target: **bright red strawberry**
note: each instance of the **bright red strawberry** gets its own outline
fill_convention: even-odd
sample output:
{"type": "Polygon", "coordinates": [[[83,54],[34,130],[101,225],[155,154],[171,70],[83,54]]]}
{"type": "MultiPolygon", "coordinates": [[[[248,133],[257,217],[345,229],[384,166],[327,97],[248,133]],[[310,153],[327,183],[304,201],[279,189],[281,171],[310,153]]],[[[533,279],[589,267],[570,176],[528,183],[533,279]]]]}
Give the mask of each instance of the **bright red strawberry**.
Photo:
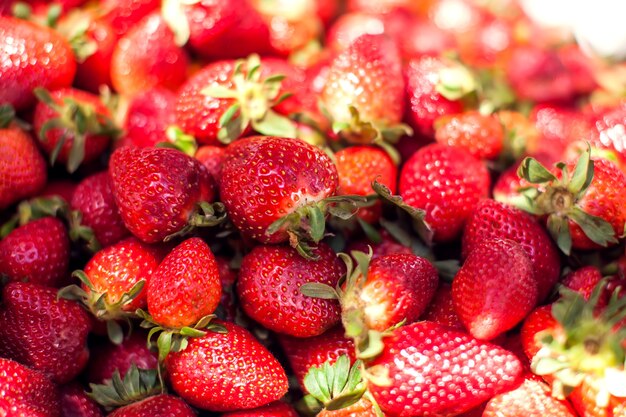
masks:
{"type": "Polygon", "coordinates": [[[152,147],[161,142],[166,142],[166,131],[169,126],[175,124],[175,116],[174,111],[175,107],[176,95],[172,92],[164,88],[154,88],[146,91],[140,92],[132,98],[129,104],[124,125],[125,134],[116,146],[121,147],[125,145],[141,147],[152,147]]]}
{"type": "Polygon", "coordinates": [[[26,109],[35,102],[33,91],[36,87],[42,87],[48,89],[56,89],[68,87],[72,84],[76,70],[76,64],[73,52],[69,44],[60,35],[49,28],[43,27],[27,21],[10,17],[0,16],[0,45],[4,46],[0,63],[0,103],[13,105],[18,110],[26,109]]]}
{"type": "Polygon", "coordinates": [[[102,247],[106,247],[116,243],[129,234],[123,222],[118,209],[115,203],[109,172],[106,171],[95,174],[84,179],[75,189],[71,202],[71,209],[80,211],[81,217],[81,225],[89,227],[93,232],[97,241],[102,247]]]}
{"type": "Polygon", "coordinates": [[[589,300],[593,290],[602,279],[602,274],[600,270],[593,266],[585,266],[569,273],[563,277],[562,284],[569,288],[582,294],[585,299],[589,300]]]}
{"type": "Polygon", "coordinates": [[[132,27],[153,11],[159,8],[160,3],[159,0],[104,0],[100,1],[103,14],[102,19],[111,25],[118,37],[125,35],[132,27]]]}
{"type": "Polygon", "coordinates": [[[75,302],[57,298],[56,290],[35,284],[25,283],[11,283],[3,288],[3,304],[0,313],[0,355],[16,360],[43,372],[56,382],[63,383],[70,381],[80,373],[86,364],[89,357],[89,352],[86,343],[90,328],[90,322],[86,312],[75,302]]]}
{"type": "MultiPolygon", "coordinates": [[[[222,168],[222,173],[219,184],[220,195],[232,222],[244,235],[265,243],[279,243],[289,239],[289,234],[295,234],[299,225],[285,224],[274,233],[268,232],[268,228],[276,221],[288,215],[294,216],[294,222],[312,211],[318,215],[325,198],[333,196],[338,184],[337,170],[331,160],[322,150],[299,140],[285,138],[256,136],[237,141],[227,148],[222,168]]],[[[320,231],[315,229],[316,241],[320,231]]]]}
{"type": "Polygon", "coordinates": [[[533,266],[523,247],[512,240],[487,238],[474,246],[470,251],[463,265],[454,278],[452,292],[455,308],[470,334],[479,339],[490,340],[514,327],[528,315],[537,303],[537,281],[534,274],[533,266]]]}
{"type": "Polygon", "coordinates": [[[534,357],[541,347],[540,337],[539,334],[547,330],[550,331],[557,328],[558,324],[552,315],[551,306],[547,305],[548,306],[542,306],[537,308],[528,315],[523,324],[521,330],[522,345],[526,355],[530,360],[534,357]]]}
{"type": "Polygon", "coordinates": [[[461,319],[455,310],[454,303],[452,296],[452,287],[448,284],[441,282],[431,302],[422,316],[421,319],[431,321],[442,325],[462,331],[466,331],[464,325],[461,319]]]}
{"type": "Polygon", "coordinates": [[[208,332],[203,336],[190,339],[187,348],[179,352],[170,353],[166,359],[165,364],[173,390],[191,405],[212,411],[230,411],[255,408],[277,401],[287,392],[288,386],[285,372],[279,363],[267,349],[263,346],[246,330],[234,324],[222,321],[220,324],[226,329],[226,333],[208,332]],[[200,362],[197,358],[203,358],[200,362]]]}
{"type": "Polygon", "coordinates": [[[558,280],[560,273],[560,260],[558,251],[545,229],[529,214],[491,199],[487,199],[478,203],[468,220],[465,226],[462,239],[462,249],[463,257],[467,257],[474,247],[485,239],[497,238],[513,240],[522,246],[531,260],[538,287],[538,301],[545,300],[558,280]]]}
{"type": "Polygon", "coordinates": [[[626,103],[623,102],[619,105],[601,112],[593,118],[594,125],[591,131],[591,137],[588,138],[593,145],[613,150],[619,153],[622,157],[626,157],[626,103]]]}
{"type": "Polygon", "coordinates": [[[0,399],[0,414],[10,417],[61,417],[60,410],[59,395],[56,387],[40,372],[8,359],[0,358],[0,391],[2,395],[0,399]]]}
{"type": "Polygon", "coordinates": [[[222,147],[207,145],[199,148],[195,154],[195,158],[201,162],[209,172],[212,176],[217,183],[221,175],[221,169],[224,158],[225,151],[226,150],[222,147]]]}
{"type": "Polygon", "coordinates": [[[61,406],[61,417],[103,417],[104,415],[102,411],[94,400],[87,396],[82,386],[75,382],[60,388],[61,406]]]}
{"type": "Polygon", "coordinates": [[[91,162],[99,158],[109,145],[111,139],[117,135],[118,131],[111,118],[110,110],[102,103],[99,97],[85,91],[69,88],[56,90],[49,93],[44,90],[38,89],[36,93],[40,101],[35,108],[34,121],[34,128],[38,135],[41,145],[50,158],[51,163],[59,162],[66,165],[69,172],[74,172],[81,164],[91,162]]]}
{"type": "Polygon", "coordinates": [[[367,365],[371,368],[376,366],[388,373],[391,384],[385,387],[370,381],[368,388],[376,401],[384,412],[394,416],[407,417],[418,415],[455,415],[467,411],[498,394],[514,387],[518,383],[522,370],[522,366],[516,356],[497,346],[479,341],[464,333],[458,332],[431,322],[422,321],[394,330],[392,335],[384,340],[385,347],[381,355],[367,365]]]}
{"type": "Polygon", "coordinates": [[[463,150],[438,144],[432,144],[420,149],[406,162],[400,174],[399,191],[405,202],[411,206],[425,210],[425,221],[432,229],[434,233],[434,240],[440,242],[449,241],[457,237],[461,231],[466,221],[480,200],[488,196],[490,183],[490,178],[486,167],[482,162],[463,150]]]}
{"type": "Polygon", "coordinates": [[[186,80],[189,62],[189,58],[184,50],[175,43],[174,34],[159,13],[154,13],[147,16],[129,30],[118,42],[111,59],[111,78],[113,86],[118,93],[128,96],[132,96],[155,87],[163,87],[174,91],[186,80]]]}
{"type": "Polygon", "coordinates": [[[298,413],[288,404],[281,402],[276,402],[260,408],[250,410],[238,411],[222,414],[222,417],[299,417],[298,413]]]}
{"type": "Polygon", "coordinates": [[[503,148],[504,142],[504,132],[502,124],[496,117],[484,115],[476,111],[468,111],[457,115],[449,115],[443,116],[435,121],[435,137],[437,142],[449,146],[454,146],[459,147],[467,151],[474,156],[481,159],[494,159],[498,157],[503,148]]]}
{"type": "Polygon", "coordinates": [[[133,148],[125,147],[117,150],[112,154],[109,167],[114,195],[123,220],[128,230],[141,240],[150,243],[159,242],[168,236],[183,229],[198,216],[196,205],[201,202],[211,202],[215,194],[213,181],[206,169],[196,160],[174,149],[154,148],[133,148]]]}
{"type": "Polygon", "coordinates": [[[237,285],[237,293],[243,310],[250,317],[272,331],[299,337],[318,336],[339,322],[341,310],[338,301],[307,297],[299,291],[304,283],[321,283],[335,287],[345,271],[342,264],[332,249],[321,242],[312,252],[315,260],[304,259],[297,250],[287,246],[257,246],[243,258],[237,285]]]}
{"type": "MultiPolygon", "coordinates": [[[[25,198],[33,196],[40,192],[46,183],[47,178],[46,163],[30,135],[17,126],[10,124],[10,121],[0,120],[0,209],[4,209],[25,198]]],[[[2,118],[6,115],[8,120],[11,111],[8,107],[1,107],[2,118]]]]}
{"type": "Polygon", "coordinates": [[[151,396],[145,399],[119,408],[107,415],[110,417],[151,417],[159,415],[171,417],[196,417],[197,415],[189,405],[179,398],[171,395],[162,394],[151,396]]]}
{"type": "Polygon", "coordinates": [[[0,241],[0,274],[4,275],[11,281],[25,281],[52,287],[59,285],[67,276],[70,257],[70,244],[68,234],[64,225],[58,218],[46,217],[41,219],[32,221],[17,228],[0,241]]]}

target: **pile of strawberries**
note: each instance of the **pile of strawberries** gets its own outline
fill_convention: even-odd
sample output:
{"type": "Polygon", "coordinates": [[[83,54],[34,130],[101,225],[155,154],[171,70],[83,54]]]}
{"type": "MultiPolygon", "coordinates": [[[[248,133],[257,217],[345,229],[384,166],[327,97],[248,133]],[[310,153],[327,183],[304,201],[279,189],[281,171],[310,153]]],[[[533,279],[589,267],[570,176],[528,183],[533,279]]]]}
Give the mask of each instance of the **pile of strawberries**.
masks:
{"type": "Polygon", "coordinates": [[[55,0],[0,3],[0,417],[176,417],[199,416],[250,417],[345,416],[626,417],[626,69],[581,50],[568,32],[538,28],[516,0],[495,2],[464,0],[55,0]]]}

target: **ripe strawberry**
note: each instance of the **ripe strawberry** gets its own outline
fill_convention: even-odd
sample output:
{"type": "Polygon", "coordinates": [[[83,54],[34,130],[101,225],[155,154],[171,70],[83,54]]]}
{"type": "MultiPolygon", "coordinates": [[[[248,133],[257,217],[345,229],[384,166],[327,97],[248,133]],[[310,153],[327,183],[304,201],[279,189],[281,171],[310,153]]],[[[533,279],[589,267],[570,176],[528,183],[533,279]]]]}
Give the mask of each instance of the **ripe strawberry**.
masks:
{"type": "Polygon", "coordinates": [[[268,246],[257,245],[249,254],[244,256],[237,284],[237,292],[242,308],[246,314],[269,330],[298,337],[308,337],[320,335],[339,322],[341,310],[338,301],[307,297],[300,292],[300,287],[306,283],[322,283],[335,287],[344,272],[342,263],[332,249],[325,244],[320,243],[312,253],[316,260],[305,259],[292,247],[268,246]]]}
{"type": "Polygon", "coordinates": [[[82,386],[75,382],[61,387],[60,391],[61,413],[62,417],[105,417],[102,411],[94,400],[87,396],[82,386]]]}
{"type": "Polygon", "coordinates": [[[435,137],[437,142],[449,146],[454,146],[459,147],[467,151],[474,156],[481,159],[494,159],[498,157],[503,148],[504,142],[504,131],[502,125],[496,117],[483,115],[476,111],[467,111],[456,115],[449,115],[443,116],[435,121],[435,137]]]}
{"type": "Polygon", "coordinates": [[[556,247],[543,227],[530,215],[520,210],[490,199],[480,201],[465,224],[462,240],[462,253],[464,258],[481,242],[486,239],[497,238],[513,240],[522,246],[531,260],[538,287],[538,301],[545,300],[558,280],[560,273],[560,258],[556,247]]]}
{"type": "Polygon", "coordinates": [[[548,306],[542,306],[537,308],[528,315],[523,324],[520,332],[522,340],[523,349],[527,357],[531,359],[535,356],[542,346],[539,337],[539,333],[549,330],[556,329],[559,325],[552,315],[551,306],[547,305],[548,306]]]}
{"type": "Polygon", "coordinates": [[[222,414],[222,417],[299,417],[298,413],[288,404],[281,402],[276,402],[260,408],[249,410],[238,411],[222,414]]]}
{"type": "Polygon", "coordinates": [[[371,402],[364,398],[361,398],[359,401],[347,407],[336,410],[332,410],[325,409],[318,413],[316,417],[377,417],[379,416],[376,412],[371,402]]]}
{"type": "MultiPolygon", "coordinates": [[[[519,160],[507,169],[501,173],[494,186],[492,191],[494,199],[500,202],[510,205],[515,205],[515,202],[524,198],[520,193],[520,191],[533,185],[526,180],[518,175],[518,170],[523,160],[519,160]]],[[[557,161],[551,153],[542,152],[529,155],[536,159],[544,165],[551,165],[557,161]]]]}
{"type": "Polygon", "coordinates": [[[60,197],[64,201],[69,204],[72,200],[77,184],[70,180],[66,180],[62,179],[60,180],[52,180],[47,183],[43,190],[39,193],[38,197],[60,197]]]}
{"type": "Polygon", "coordinates": [[[100,2],[103,14],[102,19],[111,25],[118,37],[125,35],[128,31],[146,16],[158,8],[160,4],[159,0],[103,0],[100,2]]]}
{"type": "Polygon", "coordinates": [[[464,325],[461,319],[455,310],[454,303],[452,296],[452,286],[441,281],[440,284],[431,302],[421,317],[421,319],[430,321],[461,331],[465,331],[464,325]]]}
{"type": "Polygon", "coordinates": [[[600,270],[593,266],[585,266],[569,273],[563,277],[562,284],[569,288],[582,294],[585,300],[589,300],[594,289],[602,279],[602,274],[600,270]]]}
{"type": "Polygon", "coordinates": [[[355,12],[341,14],[332,24],[327,33],[325,39],[325,45],[333,51],[340,52],[345,50],[359,37],[367,34],[372,35],[380,35],[385,33],[385,21],[384,16],[369,13],[355,12]]]}
{"type": "Polygon", "coordinates": [[[425,221],[432,229],[434,233],[434,240],[438,242],[450,241],[458,236],[468,218],[480,200],[488,196],[490,183],[489,174],[486,167],[482,162],[463,150],[438,144],[432,144],[420,149],[406,162],[400,174],[399,191],[401,196],[408,205],[425,210],[425,221]]]}
{"type": "Polygon", "coordinates": [[[368,389],[381,408],[383,412],[400,417],[407,417],[417,415],[455,415],[467,411],[498,394],[514,387],[518,383],[522,370],[522,366],[516,356],[497,346],[477,340],[466,334],[426,321],[422,321],[395,329],[392,334],[384,340],[385,347],[381,355],[368,364],[371,373],[374,367],[388,373],[390,385],[380,385],[373,381],[368,384],[368,389]]]}
{"type": "Polygon", "coordinates": [[[46,183],[47,178],[46,163],[31,136],[16,125],[11,123],[12,110],[3,105],[0,109],[0,209],[4,209],[25,198],[33,196],[40,192],[46,183]]]}
{"type": "Polygon", "coordinates": [[[221,169],[224,159],[225,149],[221,147],[215,146],[207,145],[199,148],[195,154],[195,158],[203,164],[217,183],[221,175],[221,169]]]}
{"type": "Polygon", "coordinates": [[[626,122],[624,121],[626,117],[626,102],[619,105],[601,112],[593,118],[594,125],[591,131],[591,137],[589,139],[592,145],[616,151],[622,156],[626,158],[626,122]]]}
{"type": "Polygon", "coordinates": [[[173,390],[192,406],[212,411],[229,411],[259,407],[278,400],[287,392],[288,386],[285,372],[279,363],[266,348],[259,343],[248,331],[234,324],[226,322],[219,322],[226,329],[226,333],[208,332],[203,336],[190,339],[187,348],[181,351],[170,353],[165,360],[165,364],[173,390]],[[197,358],[204,358],[200,362],[197,358]],[[221,395],[214,395],[217,391],[221,395]]]}
{"type": "Polygon", "coordinates": [[[35,108],[34,121],[34,128],[38,135],[41,145],[50,158],[52,165],[57,161],[66,165],[69,172],[74,172],[81,164],[95,161],[107,148],[111,139],[117,135],[118,131],[111,118],[110,112],[98,97],[90,93],[79,90],[69,88],[56,90],[49,93],[45,90],[37,89],[36,94],[40,101],[35,108]]]}
{"type": "Polygon", "coordinates": [[[120,38],[112,55],[111,64],[111,78],[113,86],[119,93],[128,96],[132,96],[155,87],[163,87],[174,91],[183,83],[187,76],[189,58],[184,50],[175,43],[175,36],[162,17],[156,12],[145,17],[120,38]]]}
{"type": "Polygon", "coordinates": [[[216,315],[222,319],[228,321],[235,322],[238,314],[238,304],[235,297],[235,283],[238,277],[238,271],[232,268],[229,261],[225,257],[216,256],[216,260],[222,289],[219,306],[216,315]]]}
{"type": "Polygon", "coordinates": [[[89,353],[86,343],[90,327],[89,318],[77,303],[62,299],[57,300],[57,295],[54,289],[34,284],[17,282],[8,284],[3,290],[3,304],[0,313],[0,355],[18,361],[43,372],[56,382],[63,383],[70,381],[79,374],[87,363],[89,353]]]}
{"type": "Polygon", "coordinates": [[[175,116],[174,111],[175,107],[176,95],[169,90],[159,87],[140,92],[130,100],[124,124],[125,135],[122,138],[116,145],[118,147],[127,146],[148,147],[152,147],[161,142],[165,141],[167,128],[175,123],[175,116]]]}
{"type": "Polygon", "coordinates": [[[487,238],[474,246],[470,251],[463,265],[454,278],[452,292],[455,308],[470,334],[479,339],[490,340],[515,326],[527,316],[537,303],[537,281],[534,274],[533,266],[523,247],[512,240],[487,238]]]}
{"type": "Polygon", "coordinates": [[[0,241],[0,274],[4,275],[11,281],[25,281],[52,287],[59,285],[67,275],[70,257],[70,246],[68,234],[64,225],[58,218],[46,217],[41,219],[32,221],[15,229],[0,241]]]}
{"type": "Polygon", "coordinates": [[[90,228],[93,232],[97,241],[102,247],[106,247],[116,243],[129,234],[123,222],[115,202],[109,173],[105,171],[90,176],[84,179],[75,189],[71,202],[71,209],[80,211],[81,219],[81,224],[90,228]]]}
{"type": "Polygon", "coordinates": [[[71,47],[59,34],[48,28],[40,26],[30,22],[12,17],[0,16],[0,45],[4,45],[3,56],[0,66],[0,103],[7,103],[12,105],[18,110],[26,109],[35,102],[33,88],[42,87],[48,89],[56,89],[68,87],[72,84],[76,70],[76,64],[71,47]]]}
{"type": "Polygon", "coordinates": [[[206,169],[194,159],[174,149],[152,148],[133,148],[125,147],[117,150],[112,154],[109,167],[115,200],[127,229],[141,240],[150,243],[159,242],[171,234],[188,230],[187,224],[199,225],[204,220],[200,214],[196,212],[198,203],[212,201],[214,194],[214,184],[206,169]]]}
{"type": "Polygon", "coordinates": [[[151,396],[137,402],[126,405],[117,409],[108,415],[108,417],[150,417],[158,415],[177,417],[195,417],[198,415],[184,401],[177,397],[165,394],[151,396]]]}
{"type": "Polygon", "coordinates": [[[584,138],[589,141],[591,128],[589,121],[578,111],[567,107],[547,104],[541,104],[534,107],[530,116],[540,134],[537,146],[541,152],[547,153],[551,156],[550,160],[542,160],[541,162],[545,164],[551,164],[558,161],[562,156],[564,151],[571,142],[584,138]]]}
{"type": "Polygon", "coordinates": [[[41,372],[31,369],[10,359],[0,358],[0,390],[3,394],[0,400],[0,413],[8,417],[61,417],[58,391],[54,384],[49,381],[41,372]]]}
{"type": "Polygon", "coordinates": [[[448,50],[454,49],[456,45],[456,40],[452,34],[444,30],[429,20],[417,18],[411,21],[408,28],[403,32],[404,36],[400,36],[400,45],[402,57],[406,61],[424,56],[440,56],[448,50]]]}

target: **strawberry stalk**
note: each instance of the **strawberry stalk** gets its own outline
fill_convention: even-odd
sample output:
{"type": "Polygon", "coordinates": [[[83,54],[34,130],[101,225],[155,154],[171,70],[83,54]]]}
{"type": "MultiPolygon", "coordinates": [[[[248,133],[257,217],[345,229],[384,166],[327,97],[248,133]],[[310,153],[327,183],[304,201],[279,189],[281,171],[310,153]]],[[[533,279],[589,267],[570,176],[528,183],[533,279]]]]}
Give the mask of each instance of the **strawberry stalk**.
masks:
{"type": "Polygon", "coordinates": [[[88,395],[107,410],[110,410],[140,401],[151,396],[163,393],[165,389],[164,385],[159,382],[158,378],[157,371],[153,369],[139,369],[134,363],[122,379],[117,369],[112,376],[111,381],[105,384],[90,384],[91,391],[88,395]]]}
{"type": "Polygon", "coordinates": [[[182,237],[187,235],[197,228],[218,226],[223,223],[227,218],[227,213],[223,204],[219,202],[211,203],[206,202],[202,202],[196,203],[196,207],[189,217],[186,225],[178,231],[165,237],[163,242],[167,242],[175,238],[182,237]]]}

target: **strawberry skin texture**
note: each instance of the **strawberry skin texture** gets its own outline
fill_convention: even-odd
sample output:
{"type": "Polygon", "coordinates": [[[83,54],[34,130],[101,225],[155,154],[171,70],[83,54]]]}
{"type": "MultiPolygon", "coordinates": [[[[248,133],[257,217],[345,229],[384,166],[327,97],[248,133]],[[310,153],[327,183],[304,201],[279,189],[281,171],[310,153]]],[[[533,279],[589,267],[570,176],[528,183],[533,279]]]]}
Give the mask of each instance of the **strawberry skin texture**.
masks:
{"type": "Polygon", "coordinates": [[[299,417],[298,413],[288,404],[281,402],[276,402],[266,406],[251,410],[245,410],[222,414],[222,417],[299,417]]]}
{"type": "Polygon", "coordinates": [[[532,262],[535,276],[538,286],[538,300],[542,301],[547,297],[558,280],[560,273],[560,259],[558,251],[554,243],[542,225],[531,215],[518,209],[490,199],[486,199],[479,202],[466,223],[462,238],[462,252],[464,259],[478,243],[486,239],[495,238],[510,239],[520,244],[524,249],[532,262]]]}
{"type": "Polygon", "coordinates": [[[0,209],[4,209],[17,202],[27,197],[34,196],[44,188],[47,178],[47,167],[44,159],[31,136],[17,126],[10,126],[0,130],[0,209]]]}
{"type": "Polygon", "coordinates": [[[199,148],[194,157],[203,164],[217,183],[221,175],[221,168],[223,163],[225,150],[224,148],[216,146],[207,145],[199,148]]]}
{"type": "Polygon", "coordinates": [[[260,407],[278,400],[287,392],[288,386],[286,374],[281,365],[266,348],[262,345],[246,330],[232,323],[220,322],[226,329],[228,333],[222,334],[209,331],[205,336],[190,339],[186,350],[169,354],[164,362],[170,377],[170,382],[173,390],[190,404],[196,407],[212,411],[232,411],[260,407]]]}
{"type": "Polygon", "coordinates": [[[55,385],[43,374],[10,359],[0,358],[0,391],[3,395],[0,399],[0,413],[8,413],[3,415],[22,417],[60,417],[59,393],[55,385]]]}
{"type": "Polygon", "coordinates": [[[163,326],[174,328],[180,328],[194,324],[203,317],[214,312],[219,303],[221,295],[221,285],[217,263],[213,254],[207,244],[199,238],[191,238],[182,242],[167,255],[152,275],[148,284],[147,294],[148,310],[156,322],[163,326]]]}
{"type": "Polygon", "coordinates": [[[75,302],[57,298],[56,290],[35,284],[23,283],[11,283],[3,288],[3,305],[0,311],[0,355],[14,359],[43,372],[56,382],[63,383],[70,381],[80,373],[86,364],[89,357],[89,351],[86,344],[91,325],[87,313],[75,302]]]}
{"type": "Polygon", "coordinates": [[[86,178],[76,187],[71,200],[71,205],[72,209],[81,211],[82,217],[81,224],[90,227],[93,231],[98,242],[102,247],[106,247],[116,243],[129,234],[125,226],[115,203],[110,176],[108,171],[98,173],[86,178]]]}
{"type": "Polygon", "coordinates": [[[62,417],[104,417],[104,414],[95,401],[88,397],[83,388],[79,383],[75,382],[60,388],[62,417]]]}
{"type": "Polygon", "coordinates": [[[316,417],[377,417],[376,411],[374,410],[373,406],[369,401],[362,397],[359,401],[352,405],[338,410],[334,410],[330,411],[325,409],[318,413],[316,417]]]}
{"type": "Polygon", "coordinates": [[[570,400],[580,417],[622,417],[626,415],[626,399],[612,396],[607,407],[602,408],[596,405],[597,389],[585,382],[583,382],[580,386],[576,388],[570,396],[570,400]]]}
{"type": "Polygon", "coordinates": [[[334,194],[338,184],[338,177],[336,167],[327,155],[318,148],[296,139],[255,136],[236,141],[227,148],[222,168],[222,174],[219,184],[220,196],[229,214],[231,220],[244,236],[252,238],[262,243],[278,243],[288,240],[286,231],[279,231],[269,236],[265,232],[273,222],[307,204],[317,202],[334,194]]]}
{"type": "Polygon", "coordinates": [[[554,318],[551,311],[551,305],[539,307],[532,311],[525,320],[521,328],[521,336],[523,349],[527,357],[531,360],[535,356],[542,346],[541,342],[537,338],[537,334],[544,331],[553,331],[559,326],[557,321],[554,318]]]}
{"type": "Polygon", "coordinates": [[[594,288],[603,278],[600,270],[593,266],[585,266],[569,273],[562,279],[562,284],[582,294],[587,301],[590,298],[594,288]]]}
{"type": "Polygon", "coordinates": [[[422,316],[421,319],[431,321],[442,325],[462,331],[466,331],[464,325],[461,319],[455,310],[454,303],[452,296],[452,289],[451,285],[441,282],[431,302],[422,316]]]}
{"type": "Polygon", "coordinates": [[[471,250],[462,267],[453,279],[452,292],[455,308],[468,330],[474,337],[485,340],[490,340],[512,328],[526,317],[537,303],[537,282],[534,275],[532,264],[522,246],[513,241],[504,239],[485,239],[471,250]]]}
{"type": "Polygon", "coordinates": [[[195,417],[198,415],[184,401],[177,397],[165,394],[152,396],[145,399],[117,409],[108,415],[108,417],[152,417],[157,416],[180,417],[195,417]]]}
{"type": "Polygon", "coordinates": [[[212,179],[204,167],[196,160],[174,149],[154,148],[133,148],[125,147],[115,151],[111,157],[109,171],[111,176],[114,196],[124,222],[129,231],[144,242],[151,243],[160,242],[167,236],[180,230],[187,222],[190,214],[196,203],[203,201],[212,201],[214,194],[214,185],[212,179]]]}
{"type": "Polygon", "coordinates": [[[76,70],[76,64],[72,48],[62,36],[50,29],[16,18],[0,16],[0,44],[5,46],[0,54],[0,103],[7,103],[12,105],[18,110],[26,109],[36,101],[32,92],[35,87],[42,87],[48,89],[57,89],[71,86],[76,70]]]}
{"type": "Polygon", "coordinates": [[[487,197],[489,192],[490,180],[488,170],[482,162],[463,150],[438,144],[431,144],[420,149],[406,162],[400,174],[399,189],[400,194],[406,203],[412,206],[426,211],[425,219],[434,232],[434,241],[439,242],[450,241],[459,235],[467,219],[480,200],[487,197]]]}
{"type": "Polygon", "coordinates": [[[398,328],[390,337],[385,338],[385,347],[382,354],[371,362],[371,366],[380,365],[389,371],[389,376],[392,382],[390,386],[369,385],[370,391],[383,411],[393,417],[430,416],[453,416],[469,410],[496,395],[514,387],[518,383],[522,370],[522,365],[514,354],[494,345],[479,341],[468,335],[427,321],[422,321],[398,328]]]}
{"type": "Polygon", "coordinates": [[[176,99],[176,94],[169,90],[157,87],[137,94],[132,98],[128,108],[124,125],[126,134],[120,141],[119,148],[125,145],[141,147],[151,147],[166,140],[166,130],[168,126],[175,124],[175,116],[174,112],[176,99]]]}
{"type": "Polygon", "coordinates": [[[306,283],[323,283],[334,288],[344,272],[344,267],[334,251],[328,245],[320,244],[314,251],[314,256],[320,257],[317,261],[304,259],[295,249],[285,246],[257,246],[243,258],[237,286],[237,293],[244,312],[253,319],[272,331],[299,337],[309,337],[319,335],[339,322],[341,311],[338,301],[309,297],[300,292],[300,287],[306,283]]]}
{"type": "Polygon", "coordinates": [[[370,263],[366,281],[359,295],[364,305],[364,311],[366,324],[369,329],[383,331],[405,319],[407,324],[416,321],[429,304],[436,291],[439,279],[437,271],[428,260],[411,254],[395,254],[378,257],[370,263]]]}
{"type": "Polygon", "coordinates": [[[495,159],[499,155],[503,148],[504,138],[504,133],[502,125],[496,117],[483,115],[476,111],[469,111],[456,115],[451,115],[443,116],[435,122],[436,129],[435,136],[437,142],[449,146],[456,146],[464,149],[474,156],[481,159],[495,159]]]}
{"type": "Polygon", "coordinates": [[[52,287],[59,285],[66,276],[68,271],[70,256],[70,244],[68,234],[64,225],[58,218],[46,217],[41,219],[32,221],[14,230],[0,242],[0,273],[8,277],[10,281],[26,281],[52,287]]]}

